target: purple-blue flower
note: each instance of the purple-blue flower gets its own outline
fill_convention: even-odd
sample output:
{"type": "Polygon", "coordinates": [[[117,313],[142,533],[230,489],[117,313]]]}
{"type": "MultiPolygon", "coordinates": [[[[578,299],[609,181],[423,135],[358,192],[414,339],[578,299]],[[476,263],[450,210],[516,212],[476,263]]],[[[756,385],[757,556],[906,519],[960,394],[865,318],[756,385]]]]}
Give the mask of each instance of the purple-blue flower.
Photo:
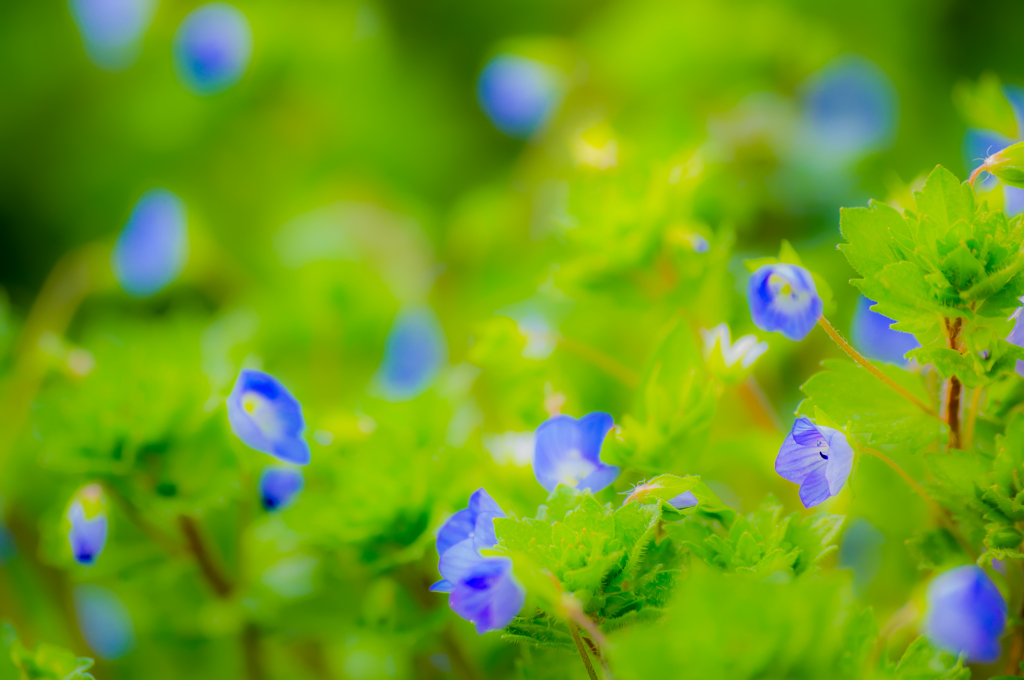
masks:
{"type": "MultiPolygon", "coordinates": [[[[1024,135],[1024,88],[1008,85],[1003,87],[1003,93],[1010,104],[1017,124],[1018,132],[1017,138],[1011,138],[993,130],[970,128],[966,131],[963,144],[963,153],[967,170],[970,174],[983,163],[987,157],[1000,151],[1010,145],[1020,141],[1024,135]]],[[[1024,211],[1024,189],[1003,185],[1004,211],[1008,216],[1014,216],[1024,211]]],[[[990,189],[996,185],[997,180],[991,175],[983,174],[980,183],[983,188],[990,189]]]]}
{"type": "Polygon", "coordinates": [[[477,632],[481,634],[506,627],[522,608],[525,602],[525,590],[512,573],[512,561],[507,557],[481,556],[480,550],[493,547],[497,544],[493,523],[494,518],[507,516],[484,489],[479,489],[471,495],[468,507],[454,514],[439,531],[436,544],[439,556],[439,570],[443,578],[431,586],[431,591],[449,593],[449,606],[461,617],[475,624],[477,632]]]}
{"type": "Polygon", "coordinates": [[[190,13],[181,23],[174,37],[174,60],[177,73],[187,88],[195,94],[206,95],[222,92],[237,83],[245,73],[252,55],[253,39],[251,27],[245,15],[234,6],[221,2],[215,2],[201,6],[190,13]]]}
{"type": "Polygon", "coordinates": [[[752,319],[757,327],[766,331],[777,331],[793,341],[802,340],[813,328],[822,314],[823,303],[817,292],[812,276],[806,269],[792,264],[778,263],[760,266],[751,276],[748,285],[748,298],[752,319]]]}
{"type": "MultiPolygon", "coordinates": [[[[1020,347],[1024,347],[1024,325],[1021,320],[1022,312],[1024,312],[1024,307],[1018,307],[1011,316],[1010,318],[1014,320],[1014,327],[1005,339],[1009,342],[1020,347]]],[[[1024,360],[1018,359],[1016,363],[1016,372],[1024,378],[1024,360]]],[[[1021,302],[1024,302],[1024,298],[1022,298],[1021,302]]]]}
{"type": "Polygon", "coordinates": [[[601,447],[606,436],[615,424],[608,413],[593,412],[577,420],[569,415],[557,415],[543,422],[536,430],[533,469],[538,482],[551,493],[560,483],[581,490],[588,489],[593,493],[597,493],[612,483],[619,473],[619,467],[602,463],[600,456],[601,447]]]}
{"type": "Polygon", "coordinates": [[[122,658],[135,647],[136,639],[133,623],[129,611],[115,593],[103,587],[92,584],[80,584],[73,589],[73,600],[76,617],[82,636],[91,650],[101,658],[111,660],[122,658]]]}
{"type": "Polygon", "coordinates": [[[906,353],[921,346],[913,334],[892,329],[890,325],[897,323],[892,319],[870,309],[874,302],[860,295],[856,306],[851,329],[851,338],[854,345],[861,353],[871,359],[898,365],[905,365],[909,362],[905,357],[906,353]]]}
{"type": "Polygon", "coordinates": [[[273,511],[281,509],[290,504],[304,487],[304,476],[299,469],[292,467],[267,467],[261,474],[259,486],[261,503],[267,511],[273,511]]]}
{"type": "Polygon", "coordinates": [[[137,59],[140,49],[142,36],[151,23],[156,4],[156,0],[69,0],[71,13],[81,35],[87,56],[99,68],[111,71],[120,71],[130,66],[137,59]]]}
{"type": "Polygon", "coordinates": [[[560,79],[552,68],[536,60],[512,54],[502,54],[493,58],[483,69],[478,79],[477,95],[480,106],[498,130],[507,135],[518,138],[528,137],[546,123],[557,105],[561,88],[560,79]]]}
{"type": "Polygon", "coordinates": [[[383,396],[390,401],[404,401],[417,397],[428,389],[447,360],[447,343],[442,326],[431,308],[418,308],[398,313],[385,342],[384,356],[376,376],[377,383],[383,396]]]}
{"type": "Polygon", "coordinates": [[[927,591],[927,608],[925,618],[925,630],[928,636],[935,644],[956,654],[965,653],[970,662],[990,663],[999,659],[1001,652],[999,640],[1005,628],[1008,609],[1005,599],[995,585],[980,567],[972,564],[954,568],[939,575],[929,585],[927,591]]]}
{"type": "Polygon", "coordinates": [[[787,480],[800,485],[799,497],[806,508],[813,507],[838,494],[844,485],[852,469],[853,451],[844,435],[836,429],[814,424],[809,418],[801,417],[794,424],[791,432],[784,441],[775,462],[775,468],[778,474],[787,480]]]}
{"type": "Polygon", "coordinates": [[[152,296],[174,281],[184,267],[188,252],[185,204],[176,195],[165,189],[153,189],[146,192],[135,204],[127,222],[116,240],[112,254],[112,266],[115,277],[122,289],[129,295],[140,298],[152,296]]]}
{"type": "Polygon", "coordinates": [[[678,510],[695,507],[699,504],[699,502],[695,495],[691,491],[687,491],[674,497],[667,502],[678,510]]]}
{"type": "Polygon", "coordinates": [[[287,462],[300,465],[309,464],[311,455],[309,446],[303,437],[305,423],[301,406],[292,394],[275,378],[263,372],[250,369],[242,369],[232,391],[227,400],[228,417],[233,431],[244,443],[252,448],[287,462]]]}
{"type": "Polygon", "coordinates": [[[105,501],[101,487],[97,484],[89,484],[81,489],[72,500],[67,513],[68,522],[70,526],[67,534],[73,557],[79,564],[92,565],[103,551],[108,536],[108,521],[106,513],[105,501]]]}

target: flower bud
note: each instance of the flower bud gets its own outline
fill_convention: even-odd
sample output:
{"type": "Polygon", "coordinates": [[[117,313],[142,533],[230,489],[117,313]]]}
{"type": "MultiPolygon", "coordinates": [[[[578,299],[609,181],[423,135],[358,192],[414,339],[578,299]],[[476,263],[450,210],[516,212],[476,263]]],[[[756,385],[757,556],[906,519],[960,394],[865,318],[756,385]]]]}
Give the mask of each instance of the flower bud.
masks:
{"type": "Polygon", "coordinates": [[[971,175],[971,184],[983,170],[998,178],[1003,184],[1018,188],[1024,188],[1024,142],[1017,142],[989,156],[971,175]]]}
{"type": "Polygon", "coordinates": [[[68,538],[75,562],[85,565],[92,565],[104,549],[108,532],[108,524],[105,499],[100,485],[94,483],[83,487],[73,498],[66,515],[69,523],[68,538]]]}

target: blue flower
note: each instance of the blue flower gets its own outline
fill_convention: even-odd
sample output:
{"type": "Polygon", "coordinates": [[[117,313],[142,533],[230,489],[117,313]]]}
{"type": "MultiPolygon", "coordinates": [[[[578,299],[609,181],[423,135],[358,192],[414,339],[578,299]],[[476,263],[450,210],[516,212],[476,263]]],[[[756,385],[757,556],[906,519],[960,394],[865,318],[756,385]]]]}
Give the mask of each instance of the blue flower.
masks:
{"type": "Polygon", "coordinates": [[[810,78],[804,86],[802,95],[803,129],[808,147],[816,150],[822,157],[845,162],[886,146],[893,140],[896,130],[898,100],[894,86],[884,71],[867,59],[854,55],[846,55],[832,61],[810,78]]]}
{"type": "Polygon", "coordinates": [[[894,320],[870,309],[874,302],[863,296],[859,296],[852,323],[851,333],[853,344],[862,354],[871,359],[904,366],[908,363],[905,354],[917,348],[921,345],[913,334],[891,329],[894,320]]]}
{"type": "Polygon", "coordinates": [[[568,415],[559,415],[548,419],[537,428],[533,463],[534,473],[539,483],[550,492],[560,484],[597,493],[613,482],[619,473],[618,467],[601,463],[600,452],[604,439],[614,425],[612,417],[608,413],[594,412],[578,420],[568,415]]]}
{"type": "Polygon", "coordinates": [[[301,405],[279,381],[266,373],[250,369],[242,369],[227,402],[228,417],[233,431],[244,443],[252,448],[287,462],[300,465],[309,464],[311,455],[309,445],[302,436],[305,426],[301,405]]]}
{"type": "MultiPolygon", "coordinates": [[[[1003,87],[1003,94],[1010,103],[1018,129],[1018,138],[1011,138],[993,130],[970,128],[966,131],[963,144],[964,163],[970,174],[983,163],[987,157],[1021,140],[1024,132],[1024,88],[1008,85],[1003,87]]],[[[1003,185],[1004,211],[1008,216],[1014,216],[1024,211],[1024,189],[1003,185]]],[[[996,187],[997,181],[992,175],[982,174],[981,187],[989,189],[996,187]]]]}
{"type": "Polygon", "coordinates": [[[447,343],[439,320],[430,308],[419,308],[402,312],[397,316],[385,342],[384,356],[376,376],[376,381],[384,397],[391,401],[405,401],[419,396],[429,388],[447,359],[447,343]]]}
{"type": "Polygon", "coordinates": [[[291,467],[267,467],[261,474],[259,487],[262,505],[268,512],[283,508],[291,503],[304,486],[304,478],[301,470],[291,467]]]}
{"type": "Polygon", "coordinates": [[[436,544],[439,556],[439,570],[443,578],[431,587],[431,591],[450,593],[449,605],[458,615],[474,624],[479,634],[506,627],[519,612],[525,603],[525,590],[512,573],[512,561],[507,557],[481,556],[480,550],[493,547],[497,544],[493,523],[494,518],[507,516],[484,489],[480,489],[472,494],[467,508],[454,514],[439,531],[436,544]]]}
{"type": "Polygon", "coordinates": [[[70,527],[67,534],[73,557],[79,564],[92,565],[103,551],[108,536],[108,522],[103,494],[99,484],[90,484],[83,488],[75,495],[67,512],[67,517],[70,527]]]}
{"type": "Polygon", "coordinates": [[[691,491],[687,491],[674,497],[667,502],[678,510],[695,507],[699,504],[699,502],[695,495],[691,491]]]}
{"type": "Polygon", "coordinates": [[[925,624],[926,635],[937,645],[954,653],[965,653],[970,662],[990,663],[999,659],[1001,651],[999,640],[1005,628],[1008,610],[1006,602],[996,586],[980,567],[972,564],[954,568],[939,575],[928,585],[925,624]]]}
{"type": "Polygon", "coordinates": [[[551,116],[558,102],[561,86],[559,77],[553,69],[533,59],[511,54],[502,54],[493,58],[480,73],[477,86],[477,96],[481,108],[498,130],[511,137],[522,138],[528,137],[545,124],[551,116]]]}
{"type": "Polygon", "coordinates": [[[137,59],[140,49],[142,36],[151,23],[157,0],[69,0],[71,14],[81,34],[87,56],[97,67],[111,71],[120,71],[130,66],[137,59]]]}
{"type": "Polygon", "coordinates": [[[115,277],[123,290],[129,295],[140,298],[152,296],[174,281],[183,269],[187,258],[188,244],[185,207],[180,198],[165,189],[152,189],[144,194],[134,206],[127,222],[118,237],[112,253],[112,266],[115,277]]]}
{"type": "Polygon", "coordinates": [[[240,10],[226,3],[216,2],[201,6],[189,14],[181,23],[174,37],[174,60],[177,73],[187,88],[195,94],[206,95],[222,92],[237,83],[245,73],[252,55],[253,43],[252,31],[248,19],[240,10]]]}
{"type": "Polygon", "coordinates": [[[122,658],[135,647],[136,637],[130,613],[115,593],[103,587],[91,584],[80,584],[73,589],[73,601],[78,625],[83,637],[91,650],[101,658],[111,660],[122,658]]]}
{"type": "Polygon", "coordinates": [[[748,298],[752,319],[757,327],[766,331],[777,331],[793,341],[802,340],[813,328],[822,314],[823,303],[817,292],[812,276],[806,269],[792,264],[779,263],[761,266],[751,275],[748,285],[748,298]]]}
{"type": "MultiPolygon", "coordinates": [[[[1005,339],[1009,342],[1020,347],[1024,347],[1024,325],[1021,321],[1022,312],[1024,312],[1024,307],[1018,307],[1011,316],[1010,318],[1014,320],[1014,327],[1005,339]]],[[[1024,376],[1024,360],[1018,359],[1016,363],[1016,371],[1019,375],[1024,376]]],[[[1024,297],[1020,300],[1024,303],[1024,297]]]]}
{"type": "Polygon", "coordinates": [[[838,494],[844,485],[852,469],[853,451],[842,433],[832,428],[816,425],[806,417],[800,417],[794,424],[791,432],[783,442],[775,463],[776,472],[785,479],[800,485],[799,497],[806,508],[813,507],[838,494]]]}

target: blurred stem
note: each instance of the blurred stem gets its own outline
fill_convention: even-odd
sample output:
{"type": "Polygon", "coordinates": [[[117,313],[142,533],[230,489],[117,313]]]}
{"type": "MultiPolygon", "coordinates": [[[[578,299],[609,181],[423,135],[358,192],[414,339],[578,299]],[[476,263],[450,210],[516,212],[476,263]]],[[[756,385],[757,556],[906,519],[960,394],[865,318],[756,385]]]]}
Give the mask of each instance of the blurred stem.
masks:
{"type": "Polygon", "coordinates": [[[102,274],[102,267],[106,265],[109,249],[96,245],[90,245],[68,253],[58,261],[46,279],[30,310],[15,347],[14,362],[8,381],[0,389],[0,413],[4,413],[4,423],[0,430],[0,471],[4,468],[10,451],[28,416],[31,405],[46,373],[49,361],[39,342],[48,332],[59,336],[63,334],[82,301],[97,285],[102,274]]]}
{"type": "Polygon", "coordinates": [[[264,680],[266,676],[263,666],[264,662],[261,641],[261,632],[256,625],[248,621],[243,628],[242,637],[243,657],[246,675],[251,680],[264,680]]]}
{"type": "Polygon", "coordinates": [[[982,393],[982,388],[978,387],[973,391],[970,405],[967,416],[967,420],[964,431],[963,442],[963,447],[965,450],[970,448],[973,442],[975,430],[977,414],[979,409],[982,393]]]}
{"type": "Polygon", "coordinates": [[[958,529],[946,510],[936,503],[916,481],[894,461],[884,454],[874,449],[867,447],[861,447],[861,452],[869,454],[879,459],[892,469],[921,497],[944,526],[950,531],[961,547],[973,560],[977,561],[977,555],[973,549],[960,533],[958,529]]]}
{"type": "Polygon", "coordinates": [[[741,399],[753,415],[756,422],[765,430],[784,432],[785,428],[781,420],[772,407],[770,402],[753,375],[749,375],[738,387],[739,394],[741,399]]]}
{"type": "Polygon", "coordinates": [[[107,495],[114,499],[131,522],[137,526],[148,538],[158,545],[171,556],[178,556],[181,552],[181,546],[158,526],[148,521],[134,504],[129,500],[125,494],[108,480],[102,480],[102,485],[107,495]]]}
{"type": "Polygon", "coordinates": [[[938,419],[942,420],[941,416],[933,409],[922,402],[916,397],[885,374],[853,348],[847,341],[842,338],[823,315],[819,319],[819,323],[836,344],[852,359],[885,384],[928,414],[938,419]]]}
{"type": "MultiPolygon", "coordinates": [[[[949,449],[961,449],[960,412],[962,385],[958,378],[954,375],[949,378],[949,385],[946,414],[946,421],[950,428],[949,449]]],[[[959,351],[959,333],[962,323],[961,319],[957,317],[953,323],[946,317],[945,322],[946,334],[949,348],[955,351],[959,351]]]]}
{"type": "Polygon", "coordinates": [[[205,578],[217,596],[225,599],[231,596],[234,589],[233,585],[224,575],[204,541],[197,523],[194,518],[187,515],[179,515],[179,521],[190,550],[195,558],[205,578]]]}
{"type": "Polygon", "coordinates": [[[584,638],[585,641],[594,657],[597,658],[602,668],[605,680],[613,680],[613,676],[607,661],[601,653],[600,649],[597,644],[588,638],[584,638]]]}
{"type": "Polygon", "coordinates": [[[599,680],[580,635],[578,627],[574,620],[570,618],[566,621],[581,658],[589,676],[590,680],[599,680]]]}
{"type": "Polygon", "coordinates": [[[608,375],[618,380],[630,388],[636,388],[640,383],[640,376],[634,371],[617,360],[590,346],[572,339],[559,336],[558,344],[568,351],[585,360],[604,371],[608,375]]]}

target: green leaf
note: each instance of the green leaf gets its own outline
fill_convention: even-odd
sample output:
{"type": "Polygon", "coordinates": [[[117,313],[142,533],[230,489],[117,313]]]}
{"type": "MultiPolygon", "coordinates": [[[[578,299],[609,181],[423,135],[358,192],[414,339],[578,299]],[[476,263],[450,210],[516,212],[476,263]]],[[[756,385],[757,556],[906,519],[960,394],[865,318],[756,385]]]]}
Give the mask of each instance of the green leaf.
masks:
{"type": "Polygon", "coordinates": [[[1004,94],[1001,81],[995,73],[987,72],[982,74],[976,83],[965,80],[958,82],[953,91],[953,101],[961,117],[969,126],[996,131],[1011,139],[1018,138],[1020,134],[1012,106],[1004,94]]]}
{"type": "Polygon", "coordinates": [[[949,228],[959,220],[970,223],[974,215],[974,201],[972,189],[966,182],[962,183],[955,175],[941,166],[937,166],[929,175],[921,191],[915,193],[918,216],[928,216],[933,221],[939,237],[943,236],[949,228]]]}

